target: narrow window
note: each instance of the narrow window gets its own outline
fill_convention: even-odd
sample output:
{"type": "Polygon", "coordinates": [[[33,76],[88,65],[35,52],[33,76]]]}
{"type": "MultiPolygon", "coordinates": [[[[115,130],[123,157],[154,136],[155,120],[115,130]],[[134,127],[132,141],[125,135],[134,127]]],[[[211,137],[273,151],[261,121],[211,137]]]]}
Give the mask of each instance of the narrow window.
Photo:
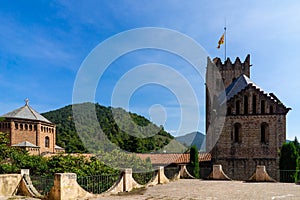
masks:
{"type": "Polygon", "coordinates": [[[18,123],[15,123],[15,129],[18,129],[18,123]]]}
{"type": "Polygon", "coordinates": [[[267,143],[268,137],[268,124],[266,123],[262,123],[261,126],[261,143],[267,143]]]}
{"type": "Polygon", "coordinates": [[[20,124],[20,129],[23,130],[23,124],[20,124]]]}
{"type": "Polygon", "coordinates": [[[261,114],[265,114],[265,101],[263,100],[261,100],[261,114]]]}
{"type": "Polygon", "coordinates": [[[270,106],[270,114],[273,114],[274,113],[273,106],[270,106]]]}
{"type": "Polygon", "coordinates": [[[29,125],[25,124],[25,130],[28,130],[28,126],[29,125]]]}
{"type": "Polygon", "coordinates": [[[248,114],[248,96],[245,95],[244,98],[244,113],[245,115],[248,114]]]}
{"type": "Polygon", "coordinates": [[[49,148],[50,145],[48,144],[50,143],[49,138],[47,135],[45,138],[45,147],[49,148]]]}
{"type": "Polygon", "coordinates": [[[253,95],[252,100],[252,113],[255,114],[256,114],[256,95],[253,95]]]}
{"type": "Polygon", "coordinates": [[[236,101],[236,114],[239,115],[240,113],[240,101],[236,101]]]}
{"type": "Polygon", "coordinates": [[[241,125],[239,123],[235,123],[237,124],[234,124],[234,142],[237,143],[241,142],[241,125]]]}
{"type": "Polygon", "coordinates": [[[232,110],[231,107],[227,107],[227,115],[231,115],[232,114],[232,110]]]}

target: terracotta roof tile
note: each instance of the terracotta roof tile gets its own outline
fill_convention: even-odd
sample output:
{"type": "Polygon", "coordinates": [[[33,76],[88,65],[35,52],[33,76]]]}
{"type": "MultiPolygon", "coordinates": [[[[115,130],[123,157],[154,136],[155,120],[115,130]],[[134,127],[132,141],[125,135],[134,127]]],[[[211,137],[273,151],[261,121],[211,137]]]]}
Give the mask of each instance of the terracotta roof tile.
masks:
{"type": "MultiPolygon", "coordinates": [[[[173,154],[164,153],[160,154],[135,154],[139,157],[144,160],[148,158],[150,158],[152,164],[155,165],[167,165],[172,163],[177,164],[185,164],[189,163],[190,159],[190,154],[186,153],[180,154],[173,154]]],[[[211,154],[207,153],[199,153],[198,156],[199,162],[210,161],[211,159],[211,154]]]]}

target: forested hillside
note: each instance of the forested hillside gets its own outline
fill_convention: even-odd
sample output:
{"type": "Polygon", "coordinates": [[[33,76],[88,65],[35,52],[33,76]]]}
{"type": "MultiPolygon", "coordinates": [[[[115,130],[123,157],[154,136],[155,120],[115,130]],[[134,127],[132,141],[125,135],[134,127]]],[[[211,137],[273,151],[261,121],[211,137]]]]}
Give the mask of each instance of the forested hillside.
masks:
{"type": "MultiPolygon", "coordinates": [[[[105,107],[98,104],[89,103],[75,104],[76,116],[73,115],[72,105],[67,106],[60,109],[41,114],[52,122],[56,124],[57,135],[56,144],[66,149],[66,152],[87,152],[87,146],[96,150],[101,150],[101,148],[108,148],[103,146],[103,143],[112,143],[124,150],[131,152],[136,152],[141,153],[159,151],[171,141],[174,143],[173,136],[164,131],[163,127],[159,127],[152,123],[146,118],[133,113],[127,113],[124,109],[118,108],[105,107]],[[97,119],[96,124],[93,120],[93,110],[96,110],[97,119]],[[81,130],[79,130],[81,138],[77,133],[76,128],[81,130]],[[77,124],[75,125],[81,124],[75,127],[74,118],[75,117],[77,124]],[[98,133],[103,131],[106,137],[103,137],[103,133],[98,133]],[[99,123],[101,127],[101,131],[99,128],[99,123]]],[[[175,141],[175,149],[174,144],[170,145],[177,151],[183,151],[183,146],[175,141]]],[[[168,152],[172,152],[173,150],[168,149],[168,152]]]]}

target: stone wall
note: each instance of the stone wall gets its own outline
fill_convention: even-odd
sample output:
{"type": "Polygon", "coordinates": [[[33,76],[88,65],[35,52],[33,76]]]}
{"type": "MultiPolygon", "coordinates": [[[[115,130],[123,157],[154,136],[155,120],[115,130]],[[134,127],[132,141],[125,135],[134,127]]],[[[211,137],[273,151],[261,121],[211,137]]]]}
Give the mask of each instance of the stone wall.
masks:
{"type": "Polygon", "coordinates": [[[39,152],[35,149],[27,149],[31,155],[38,155],[46,152],[55,153],[56,128],[54,124],[47,123],[34,121],[30,120],[12,119],[7,119],[3,122],[1,122],[0,128],[0,132],[5,132],[10,134],[10,144],[13,145],[26,141],[27,141],[35,145],[40,147],[39,152]],[[45,147],[45,138],[49,136],[49,147],[45,147]]]}
{"type": "Polygon", "coordinates": [[[18,189],[18,187],[21,181],[22,177],[22,175],[20,174],[0,174],[0,197],[3,196],[12,196],[16,194],[18,189]]]}

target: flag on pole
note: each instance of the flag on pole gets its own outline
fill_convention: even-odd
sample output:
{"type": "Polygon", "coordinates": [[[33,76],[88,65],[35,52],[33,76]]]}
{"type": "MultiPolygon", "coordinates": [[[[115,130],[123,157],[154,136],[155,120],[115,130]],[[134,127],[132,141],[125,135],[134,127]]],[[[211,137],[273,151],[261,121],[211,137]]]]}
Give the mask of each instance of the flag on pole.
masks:
{"type": "Polygon", "coordinates": [[[219,39],[217,48],[219,49],[222,44],[224,44],[225,37],[225,33],[223,33],[220,39],[219,39]]]}

